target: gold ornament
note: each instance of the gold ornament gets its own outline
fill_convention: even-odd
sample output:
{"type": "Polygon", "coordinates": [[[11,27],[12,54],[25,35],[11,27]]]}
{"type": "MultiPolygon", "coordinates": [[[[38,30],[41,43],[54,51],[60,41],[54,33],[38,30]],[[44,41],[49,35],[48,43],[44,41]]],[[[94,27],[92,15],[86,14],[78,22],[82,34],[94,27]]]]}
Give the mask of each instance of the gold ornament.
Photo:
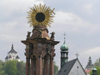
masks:
{"type": "Polygon", "coordinates": [[[42,5],[40,4],[38,5],[34,5],[34,7],[33,8],[29,8],[31,9],[28,13],[28,18],[27,16],[28,20],[28,24],[29,22],[31,27],[32,25],[33,27],[39,25],[43,25],[47,27],[47,26],[51,26],[49,25],[53,22],[53,18],[55,13],[53,12],[54,10],[55,9],[51,10],[50,7],[45,6],[47,5],[42,5]]]}

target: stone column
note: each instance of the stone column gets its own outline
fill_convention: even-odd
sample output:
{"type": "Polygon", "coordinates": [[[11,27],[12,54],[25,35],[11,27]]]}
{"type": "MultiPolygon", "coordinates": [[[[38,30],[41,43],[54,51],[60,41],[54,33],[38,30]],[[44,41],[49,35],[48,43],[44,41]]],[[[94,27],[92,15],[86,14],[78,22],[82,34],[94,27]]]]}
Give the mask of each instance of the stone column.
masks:
{"type": "Polygon", "coordinates": [[[33,61],[33,57],[31,57],[31,75],[34,75],[33,66],[34,68],[33,64],[34,65],[33,61]]]}
{"type": "Polygon", "coordinates": [[[33,61],[33,72],[34,74],[32,75],[36,75],[36,58],[34,56],[33,61]]]}
{"type": "Polygon", "coordinates": [[[42,61],[42,57],[41,56],[37,56],[36,61],[36,75],[42,75],[43,74],[42,71],[43,73],[42,69],[43,71],[42,65],[43,65],[42,61]]]}
{"type": "Polygon", "coordinates": [[[32,57],[31,60],[31,75],[36,75],[36,61],[35,57],[32,57]]]}
{"type": "Polygon", "coordinates": [[[49,56],[47,55],[44,59],[44,75],[49,75],[49,56]]]}
{"type": "Polygon", "coordinates": [[[54,64],[53,57],[50,57],[50,66],[49,75],[54,75],[54,64]]]}
{"type": "Polygon", "coordinates": [[[30,75],[30,58],[28,57],[26,57],[26,75],[30,75]]]}

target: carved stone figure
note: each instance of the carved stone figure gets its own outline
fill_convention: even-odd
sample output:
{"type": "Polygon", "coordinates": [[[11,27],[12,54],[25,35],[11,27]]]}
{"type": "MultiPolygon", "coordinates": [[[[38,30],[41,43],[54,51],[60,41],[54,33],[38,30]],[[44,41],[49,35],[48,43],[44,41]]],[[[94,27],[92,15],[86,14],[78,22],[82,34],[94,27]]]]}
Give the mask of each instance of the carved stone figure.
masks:
{"type": "Polygon", "coordinates": [[[54,41],[54,36],[55,32],[53,32],[52,31],[50,40],[54,41]]]}
{"type": "Polygon", "coordinates": [[[29,32],[28,30],[27,37],[27,41],[30,37],[31,32],[29,32]]]}
{"type": "Polygon", "coordinates": [[[41,38],[42,36],[42,30],[38,30],[39,33],[38,38],[41,38]]]}

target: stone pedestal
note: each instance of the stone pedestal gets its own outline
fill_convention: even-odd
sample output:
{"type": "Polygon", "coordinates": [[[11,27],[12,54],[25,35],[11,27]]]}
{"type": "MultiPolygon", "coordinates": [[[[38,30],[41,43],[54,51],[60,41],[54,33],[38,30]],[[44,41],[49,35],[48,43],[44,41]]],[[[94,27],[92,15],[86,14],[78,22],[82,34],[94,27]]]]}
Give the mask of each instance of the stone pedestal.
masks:
{"type": "Polygon", "coordinates": [[[26,39],[27,40],[22,41],[22,44],[23,42],[26,46],[26,54],[25,54],[27,59],[26,60],[26,75],[54,75],[54,65],[53,60],[55,52],[54,47],[55,45],[59,43],[58,41],[54,41],[54,33],[55,32],[51,33],[51,37],[48,36],[48,31],[46,27],[44,26],[35,26],[32,32],[32,36],[30,36],[30,32],[29,31],[26,39]],[[31,59],[31,64],[30,62],[31,59]]]}
{"type": "Polygon", "coordinates": [[[32,57],[31,60],[31,75],[34,75],[34,61],[32,57]]]}
{"type": "Polygon", "coordinates": [[[42,61],[42,57],[38,56],[36,59],[36,75],[42,75],[43,73],[43,72],[42,69],[43,71],[42,65],[43,65],[42,61]]]}
{"type": "Polygon", "coordinates": [[[52,56],[50,59],[50,70],[49,75],[54,75],[54,62],[52,56]]]}
{"type": "Polygon", "coordinates": [[[26,58],[26,75],[30,75],[30,58],[26,58]]]}
{"type": "Polygon", "coordinates": [[[49,75],[49,56],[47,55],[44,59],[44,75],[49,75]]]}

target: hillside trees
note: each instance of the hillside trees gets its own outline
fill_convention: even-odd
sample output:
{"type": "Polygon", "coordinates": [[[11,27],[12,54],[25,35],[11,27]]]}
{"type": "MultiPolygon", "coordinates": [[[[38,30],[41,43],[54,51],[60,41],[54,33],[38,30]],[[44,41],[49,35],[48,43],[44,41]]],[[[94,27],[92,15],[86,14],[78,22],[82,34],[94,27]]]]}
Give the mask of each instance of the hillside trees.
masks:
{"type": "Polygon", "coordinates": [[[21,62],[17,62],[17,67],[18,71],[17,75],[25,75],[26,67],[24,62],[22,60],[21,62]]]}
{"type": "Polygon", "coordinates": [[[8,75],[6,74],[5,73],[3,69],[3,66],[0,62],[0,75],[8,75]]]}
{"type": "Polygon", "coordinates": [[[17,75],[18,71],[16,64],[16,61],[8,61],[6,62],[5,63],[4,70],[6,74],[11,75],[17,75]]]}
{"type": "MultiPolygon", "coordinates": [[[[8,61],[4,62],[0,60],[0,75],[27,75],[25,74],[26,72],[26,65],[23,61],[19,62],[14,60],[10,61],[8,61]]],[[[58,71],[58,67],[54,61],[54,74],[56,75],[58,71]]]]}
{"type": "Polygon", "coordinates": [[[4,63],[1,59],[0,62],[0,75],[6,75],[8,74],[5,74],[4,67],[4,63]]]}
{"type": "Polygon", "coordinates": [[[58,65],[57,67],[56,62],[54,62],[54,75],[56,75],[58,72],[58,65]]]}
{"type": "MultiPolygon", "coordinates": [[[[98,59],[97,59],[94,65],[94,66],[97,70],[97,75],[100,75],[100,58],[98,59]]],[[[91,70],[90,75],[92,75],[92,71],[91,70]]]]}

